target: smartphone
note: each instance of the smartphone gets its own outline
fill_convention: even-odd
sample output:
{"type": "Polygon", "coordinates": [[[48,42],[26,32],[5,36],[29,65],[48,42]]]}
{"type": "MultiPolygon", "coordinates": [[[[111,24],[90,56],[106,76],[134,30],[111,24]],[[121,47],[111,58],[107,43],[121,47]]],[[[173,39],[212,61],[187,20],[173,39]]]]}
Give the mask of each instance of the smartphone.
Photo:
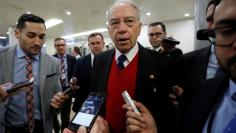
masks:
{"type": "Polygon", "coordinates": [[[105,94],[103,93],[91,92],[83,103],[81,107],[74,117],[73,118],[68,126],[68,128],[75,132],[77,131],[77,130],[81,125],[86,127],[89,132],[91,128],[96,119],[100,109],[103,104],[105,100],[105,94]]]}
{"type": "Polygon", "coordinates": [[[73,89],[70,87],[65,90],[63,92],[64,95],[72,96],[73,92],[73,89]]]}
{"type": "Polygon", "coordinates": [[[14,84],[9,83],[5,85],[2,86],[6,91],[8,94],[9,95],[13,95],[25,89],[25,87],[29,86],[29,85],[33,84],[34,80],[34,78],[32,78],[29,80],[22,81],[14,84]]]}
{"type": "Polygon", "coordinates": [[[127,104],[132,107],[133,111],[138,114],[140,115],[140,114],[134,103],[129,95],[127,91],[126,91],[122,92],[122,94],[123,98],[126,103],[127,104]]]}

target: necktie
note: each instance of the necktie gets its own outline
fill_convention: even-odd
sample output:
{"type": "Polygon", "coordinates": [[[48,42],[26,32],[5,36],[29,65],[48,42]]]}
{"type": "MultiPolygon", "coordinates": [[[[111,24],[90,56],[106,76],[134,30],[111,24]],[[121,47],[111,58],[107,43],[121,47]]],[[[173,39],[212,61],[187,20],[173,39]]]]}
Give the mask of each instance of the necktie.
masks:
{"type": "Polygon", "coordinates": [[[62,55],[60,59],[61,71],[61,83],[62,87],[66,86],[66,82],[65,69],[65,65],[64,58],[62,55]]]}
{"type": "MultiPolygon", "coordinates": [[[[224,130],[224,132],[222,133],[236,133],[236,114],[234,114],[233,118],[232,118],[224,130]]],[[[235,92],[232,96],[232,98],[236,103],[236,94],[235,92]]]]}
{"type": "Polygon", "coordinates": [[[126,56],[122,54],[122,56],[121,54],[118,58],[118,64],[117,64],[120,70],[124,69],[125,68],[124,63],[127,59],[127,57],[126,56]]]}
{"type": "MultiPolygon", "coordinates": [[[[33,97],[33,85],[29,85],[28,87],[27,85],[26,94],[26,103],[27,109],[28,125],[29,133],[32,133],[34,129],[35,125],[34,120],[34,112],[33,97]]],[[[25,56],[26,60],[26,77],[29,81],[33,76],[32,67],[32,60],[29,56],[25,56]]]]}

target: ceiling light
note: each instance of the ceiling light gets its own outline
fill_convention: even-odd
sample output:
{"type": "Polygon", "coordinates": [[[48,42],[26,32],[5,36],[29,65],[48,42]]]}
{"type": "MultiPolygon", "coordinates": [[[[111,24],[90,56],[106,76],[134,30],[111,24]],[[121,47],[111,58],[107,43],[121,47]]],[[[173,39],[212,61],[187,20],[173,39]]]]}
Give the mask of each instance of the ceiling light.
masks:
{"type": "Polygon", "coordinates": [[[151,15],[151,12],[147,12],[146,15],[149,16],[151,15]]]}
{"type": "Polygon", "coordinates": [[[106,28],[99,28],[101,29],[97,29],[89,31],[82,32],[69,35],[63,36],[62,37],[62,38],[67,39],[76,37],[85,36],[95,32],[101,32],[99,33],[103,32],[107,32],[109,30],[106,28]]]}
{"type": "Polygon", "coordinates": [[[185,17],[189,17],[191,15],[189,13],[185,13],[184,15],[185,17]]]}
{"type": "Polygon", "coordinates": [[[0,36],[0,39],[6,39],[8,37],[0,36]]]}
{"type": "Polygon", "coordinates": [[[5,33],[9,35],[11,33],[9,31],[5,33]]]}
{"type": "Polygon", "coordinates": [[[54,26],[59,24],[63,22],[62,20],[54,18],[55,19],[51,19],[45,22],[46,27],[47,29],[54,26]]]}
{"type": "Polygon", "coordinates": [[[66,12],[67,15],[71,15],[71,12],[69,11],[66,12]]]}
{"type": "Polygon", "coordinates": [[[31,12],[29,11],[27,11],[26,14],[31,14],[31,12]]]}

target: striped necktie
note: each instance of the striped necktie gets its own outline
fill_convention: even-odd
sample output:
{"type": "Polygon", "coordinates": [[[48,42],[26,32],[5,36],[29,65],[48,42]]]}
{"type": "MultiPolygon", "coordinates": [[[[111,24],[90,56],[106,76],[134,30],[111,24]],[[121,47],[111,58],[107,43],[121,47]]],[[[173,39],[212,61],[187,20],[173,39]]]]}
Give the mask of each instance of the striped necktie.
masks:
{"type": "MultiPolygon", "coordinates": [[[[34,129],[35,125],[34,120],[34,111],[33,96],[33,85],[29,85],[28,87],[27,85],[26,94],[26,101],[27,109],[28,125],[29,133],[32,133],[34,129]]],[[[26,60],[26,77],[29,81],[33,76],[32,61],[31,57],[27,56],[25,56],[26,60]]]]}
{"type": "Polygon", "coordinates": [[[65,66],[64,56],[61,56],[60,58],[61,72],[61,83],[62,87],[66,86],[66,82],[65,69],[66,69],[65,66]]]}

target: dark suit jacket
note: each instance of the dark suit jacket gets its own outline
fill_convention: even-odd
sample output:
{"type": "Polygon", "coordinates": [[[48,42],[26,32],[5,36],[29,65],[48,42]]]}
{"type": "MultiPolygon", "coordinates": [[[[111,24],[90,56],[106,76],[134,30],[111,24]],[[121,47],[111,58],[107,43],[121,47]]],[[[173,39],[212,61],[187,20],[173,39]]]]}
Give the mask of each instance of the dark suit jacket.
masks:
{"type": "Polygon", "coordinates": [[[229,79],[225,74],[221,74],[223,75],[205,81],[202,85],[197,91],[195,97],[194,95],[193,101],[188,107],[184,113],[182,123],[183,123],[181,132],[186,133],[198,133],[202,132],[203,129],[206,121],[213,109],[217,107],[218,103],[222,99],[224,92],[228,89],[229,83],[229,79]]]}
{"type": "MultiPolygon", "coordinates": [[[[139,45],[139,55],[136,82],[135,97],[134,99],[141,102],[151,111],[155,118],[158,126],[159,133],[165,132],[163,133],[174,132],[175,114],[175,109],[167,95],[171,90],[170,85],[176,84],[169,80],[175,77],[172,76],[174,73],[172,68],[171,61],[167,56],[161,55],[154,51],[145,48],[139,45]]],[[[96,91],[103,92],[107,92],[107,84],[109,77],[112,62],[115,52],[114,48],[96,56],[94,60],[94,65],[92,71],[91,84],[91,89],[96,91]]],[[[118,114],[113,114],[116,115],[118,114]]]]}
{"type": "MultiPolygon", "coordinates": [[[[75,62],[76,62],[76,58],[75,57],[68,54],[66,54],[67,64],[67,72],[68,76],[67,74],[68,78],[68,80],[69,82],[72,76],[73,71],[75,62]]],[[[52,55],[57,58],[59,58],[57,54],[52,55]]]]}
{"type": "Polygon", "coordinates": [[[80,87],[80,88],[75,94],[75,100],[73,104],[72,110],[75,112],[77,112],[90,91],[89,88],[90,88],[89,84],[90,82],[90,78],[92,66],[91,61],[91,54],[84,56],[83,58],[77,59],[74,69],[73,76],[77,78],[78,84],[80,87]]]}
{"type": "Polygon", "coordinates": [[[211,46],[210,46],[197,50],[193,51],[183,55],[180,60],[181,60],[181,65],[180,69],[182,69],[182,82],[180,86],[183,87],[184,91],[183,98],[184,103],[182,104],[189,104],[192,98],[192,97],[195,93],[195,92],[206,79],[207,70],[210,52],[211,52],[211,46]]]}

